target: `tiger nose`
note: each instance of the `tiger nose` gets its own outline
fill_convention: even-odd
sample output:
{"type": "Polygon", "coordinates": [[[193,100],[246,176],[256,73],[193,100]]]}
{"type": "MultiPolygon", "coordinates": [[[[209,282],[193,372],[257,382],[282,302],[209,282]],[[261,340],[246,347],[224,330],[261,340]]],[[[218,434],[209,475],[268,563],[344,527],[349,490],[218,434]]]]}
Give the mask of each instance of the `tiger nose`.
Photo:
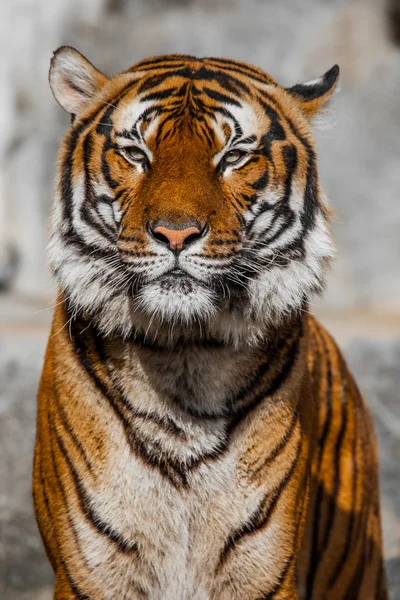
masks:
{"type": "Polygon", "coordinates": [[[161,225],[154,228],[149,228],[150,233],[155,239],[169,247],[169,249],[176,252],[181,250],[197,240],[204,234],[205,228],[202,229],[196,225],[192,225],[181,229],[168,225],[161,225]]]}

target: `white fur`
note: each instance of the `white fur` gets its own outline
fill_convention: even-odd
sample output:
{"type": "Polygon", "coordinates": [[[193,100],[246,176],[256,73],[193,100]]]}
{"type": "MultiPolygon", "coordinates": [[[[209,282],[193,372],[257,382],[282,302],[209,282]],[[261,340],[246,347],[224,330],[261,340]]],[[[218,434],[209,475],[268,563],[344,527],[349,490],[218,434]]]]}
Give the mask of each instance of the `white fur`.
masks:
{"type": "Polygon", "coordinates": [[[158,282],[150,283],[144,287],[136,301],[138,306],[150,317],[154,317],[161,322],[190,324],[197,320],[212,319],[215,315],[217,311],[214,303],[215,299],[212,291],[203,286],[197,285],[193,285],[193,291],[184,293],[180,291],[180,283],[178,279],[172,290],[164,291],[158,282]]]}
{"type": "Polygon", "coordinates": [[[80,113],[91,99],[100,91],[97,88],[97,77],[99,73],[81,54],[72,48],[67,47],[56,53],[52,61],[49,78],[52,91],[56,99],[65,110],[73,114],[80,113]]]}

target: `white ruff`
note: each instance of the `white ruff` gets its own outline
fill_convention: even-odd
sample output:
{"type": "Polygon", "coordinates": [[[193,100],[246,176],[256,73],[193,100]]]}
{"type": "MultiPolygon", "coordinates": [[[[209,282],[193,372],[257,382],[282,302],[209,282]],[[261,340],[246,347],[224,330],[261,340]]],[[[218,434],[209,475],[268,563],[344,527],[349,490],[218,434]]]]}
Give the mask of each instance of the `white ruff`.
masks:
{"type": "Polygon", "coordinates": [[[321,215],[317,215],[315,228],[310,231],[305,242],[306,257],[303,262],[292,258],[286,267],[273,266],[274,258],[274,252],[271,253],[271,265],[268,271],[262,274],[249,284],[250,298],[249,315],[258,320],[266,320],[272,323],[280,321],[282,317],[300,309],[305,299],[309,298],[312,293],[319,293],[323,290],[325,283],[325,273],[327,264],[335,255],[335,250],[329,233],[321,215]]]}
{"type": "Polygon", "coordinates": [[[197,284],[193,286],[191,291],[183,292],[178,289],[164,290],[158,282],[154,282],[145,286],[141,292],[137,300],[137,304],[145,313],[161,322],[175,323],[190,324],[198,319],[202,320],[206,319],[209,320],[216,316],[215,298],[213,291],[197,284]]]}

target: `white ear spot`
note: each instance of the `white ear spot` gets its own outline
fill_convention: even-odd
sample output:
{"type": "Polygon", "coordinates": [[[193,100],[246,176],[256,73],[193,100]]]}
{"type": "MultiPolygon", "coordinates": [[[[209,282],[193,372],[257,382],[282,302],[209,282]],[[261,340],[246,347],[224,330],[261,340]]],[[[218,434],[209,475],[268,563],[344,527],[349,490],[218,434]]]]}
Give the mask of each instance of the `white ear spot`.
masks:
{"type": "Polygon", "coordinates": [[[56,100],[64,110],[72,114],[78,114],[83,110],[102,88],[108,79],[99,71],[82,55],[78,51],[71,47],[63,46],[56,51],[51,61],[49,76],[49,81],[51,89],[56,100]]]}

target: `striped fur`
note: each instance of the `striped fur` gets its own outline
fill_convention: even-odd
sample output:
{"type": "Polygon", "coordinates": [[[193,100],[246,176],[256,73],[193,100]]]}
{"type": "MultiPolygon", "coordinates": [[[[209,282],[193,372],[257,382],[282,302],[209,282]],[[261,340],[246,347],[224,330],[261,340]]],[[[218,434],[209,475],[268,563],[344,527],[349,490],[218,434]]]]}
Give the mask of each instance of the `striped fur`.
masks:
{"type": "Polygon", "coordinates": [[[109,80],[73,49],[63,48],[55,54],[49,79],[57,100],[74,118],[61,151],[58,186],[51,224],[50,261],[60,289],[40,387],[34,474],[35,511],[47,553],[56,574],[55,600],[198,600],[335,599],[383,600],[387,597],[383,570],[375,441],[367,409],[335,343],[307,310],[309,294],[321,291],[333,251],[328,212],[321,193],[309,120],[332,94],[339,73],[335,67],[319,80],[285,89],[257,68],[225,59],[200,59],[178,55],[148,59],[109,80]],[[194,223],[202,233],[179,253],[172,252],[151,233],[157,223],[180,229],[194,223]]]}

